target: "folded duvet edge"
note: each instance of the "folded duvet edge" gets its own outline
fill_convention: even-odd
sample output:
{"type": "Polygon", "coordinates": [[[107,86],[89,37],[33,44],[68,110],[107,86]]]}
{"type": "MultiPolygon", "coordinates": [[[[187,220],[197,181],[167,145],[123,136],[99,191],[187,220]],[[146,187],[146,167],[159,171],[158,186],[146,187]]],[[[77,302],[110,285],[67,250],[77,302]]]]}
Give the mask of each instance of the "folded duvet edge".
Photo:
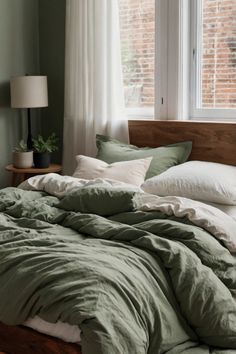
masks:
{"type": "Polygon", "coordinates": [[[179,218],[186,217],[195,225],[202,228],[219,240],[222,241],[226,248],[232,253],[236,253],[236,236],[235,232],[236,228],[236,221],[222,211],[214,207],[204,203],[181,197],[172,196],[166,197],[160,197],[150,194],[145,193],[141,194],[137,193],[133,198],[134,208],[143,211],[160,211],[168,215],[174,215],[179,218]]]}

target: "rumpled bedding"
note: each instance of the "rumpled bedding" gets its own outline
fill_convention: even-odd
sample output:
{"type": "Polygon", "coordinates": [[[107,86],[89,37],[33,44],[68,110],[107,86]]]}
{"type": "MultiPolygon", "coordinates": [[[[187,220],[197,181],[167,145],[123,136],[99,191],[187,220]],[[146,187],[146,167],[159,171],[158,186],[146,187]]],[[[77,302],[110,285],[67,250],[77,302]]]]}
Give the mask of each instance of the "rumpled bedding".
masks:
{"type": "MultiPolygon", "coordinates": [[[[79,326],[81,330],[82,350],[85,354],[106,354],[207,353],[236,353],[236,222],[221,211],[183,198],[158,198],[128,187],[122,188],[107,181],[95,181],[63,190],[56,196],[52,188],[54,176],[48,176],[44,181],[42,176],[20,186],[27,189],[6,188],[0,191],[0,321],[7,324],[16,325],[36,316],[53,323],[60,321],[79,326]],[[103,199],[110,205],[104,209],[103,199]],[[117,205],[121,205],[121,211],[117,210],[117,205]]],[[[60,184],[56,176],[55,183],[60,184]]]]}

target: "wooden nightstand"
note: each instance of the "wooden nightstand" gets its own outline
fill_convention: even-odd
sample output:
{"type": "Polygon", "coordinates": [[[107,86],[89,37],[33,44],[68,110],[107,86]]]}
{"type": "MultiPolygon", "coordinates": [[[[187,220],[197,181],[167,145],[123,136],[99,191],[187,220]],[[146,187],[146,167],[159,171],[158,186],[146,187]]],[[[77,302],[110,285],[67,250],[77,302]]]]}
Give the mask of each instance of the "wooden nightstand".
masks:
{"type": "Polygon", "coordinates": [[[12,172],[12,179],[11,186],[15,187],[16,186],[25,180],[32,176],[37,175],[51,173],[60,173],[62,170],[62,166],[58,164],[52,164],[47,168],[36,168],[32,167],[32,168],[23,169],[17,168],[11,164],[5,167],[8,172],[12,172]]]}

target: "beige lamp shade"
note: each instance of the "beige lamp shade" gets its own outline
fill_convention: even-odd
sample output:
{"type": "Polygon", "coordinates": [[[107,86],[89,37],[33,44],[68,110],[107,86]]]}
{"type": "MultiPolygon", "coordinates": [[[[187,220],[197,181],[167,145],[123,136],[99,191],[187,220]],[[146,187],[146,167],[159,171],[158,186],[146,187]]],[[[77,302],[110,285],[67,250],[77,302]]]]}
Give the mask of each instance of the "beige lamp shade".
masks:
{"type": "Polygon", "coordinates": [[[18,76],[11,78],[10,82],[11,96],[11,107],[16,108],[31,108],[48,107],[48,97],[47,80],[47,76],[18,76]]]}

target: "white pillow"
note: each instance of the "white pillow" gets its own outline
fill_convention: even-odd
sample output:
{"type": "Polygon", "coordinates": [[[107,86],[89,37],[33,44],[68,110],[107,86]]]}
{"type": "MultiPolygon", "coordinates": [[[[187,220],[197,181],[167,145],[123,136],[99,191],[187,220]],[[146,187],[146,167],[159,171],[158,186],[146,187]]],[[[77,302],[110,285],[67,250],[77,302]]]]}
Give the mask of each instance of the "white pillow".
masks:
{"type": "Polygon", "coordinates": [[[75,171],[73,177],[85,179],[107,178],[123,182],[137,186],[139,186],[143,183],[145,179],[146,173],[151,163],[152,157],[147,158],[128,161],[116,162],[111,164],[107,164],[107,163],[98,159],[93,158],[81,155],[76,156],[77,166],[75,171]]]}
{"type": "Polygon", "coordinates": [[[148,179],[141,187],[145,192],[155,194],[161,196],[180,196],[192,199],[215,203],[232,205],[236,205],[236,167],[232,166],[208,162],[196,161],[190,161],[171,168],[158,176],[148,179]]]}

